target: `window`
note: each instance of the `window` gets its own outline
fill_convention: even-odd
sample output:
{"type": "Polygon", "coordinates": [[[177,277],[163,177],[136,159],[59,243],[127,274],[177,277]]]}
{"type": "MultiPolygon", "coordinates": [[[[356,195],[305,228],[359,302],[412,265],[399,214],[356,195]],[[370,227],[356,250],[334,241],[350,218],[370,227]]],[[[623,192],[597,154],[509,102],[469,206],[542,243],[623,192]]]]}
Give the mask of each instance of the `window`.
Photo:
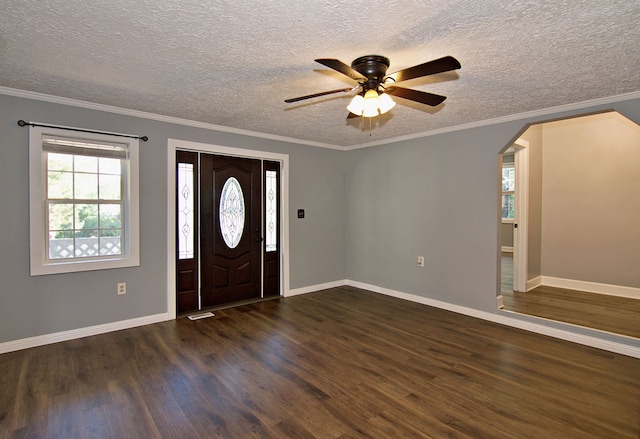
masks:
{"type": "Polygon", "coordinates": [[[195,194],[194,185],[194,165],[191,163],[178,163],[178,228],[179,232],[178,237],[178,259],[193,259],[195,254],[195,220],[194,216],[195,208],[195,202],[194,198],[195,194]]]}
{"type": "Polygon", "coordinates": [[[220,228],[223,239],[229,248],[233,249],[238,245],[243,234],[245,215],[245,204],[242,189],[238,180],[234,177],[230,177],[225,183],[223,187],[220,199],[219,216],[220,228]]]}
{"type": "Polygon", "coordinates": [[[265,252],[272,252],[277,251],[278,223],[277,176],[278,172],[273,170],[265,170],[265,184],[266,200],[265,219],[266,227],[265,252]]]}
{"type": "Polygon", "coordinates": [[[138,140],[99,134],[90,134],[52,128],[30,127],[30,201],[31,275],[49,274],[135,266],[139,265],[138,226],[138,140]]]}
{"type": "Polygon", "coordinates": [[[509,220],[513,221],[515,217],[515,169],[513,159],[513,155],[507,156],[505,154],[502,170],[502,220],[509,220]]]}

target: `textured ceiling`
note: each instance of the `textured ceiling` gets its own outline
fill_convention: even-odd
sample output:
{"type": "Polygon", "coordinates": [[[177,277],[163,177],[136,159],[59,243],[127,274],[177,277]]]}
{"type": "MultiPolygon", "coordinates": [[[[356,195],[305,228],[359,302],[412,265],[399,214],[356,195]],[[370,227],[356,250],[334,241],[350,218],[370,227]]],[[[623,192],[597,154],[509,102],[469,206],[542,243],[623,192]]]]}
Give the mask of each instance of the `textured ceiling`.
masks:
{"type": "Polygon", "coordinates": [[[339,146],[360,145],[503,116],[638,91],[640,87],[640,3],[636,0],[384,0],[310,0],[297,2],[290,0],[67,0],[63,2],[36,0],[0,0],[0,86],[54,95],[240,129],[339,146]],[[394,97],[398,104],[391,112],[373,120],[372,130],[361,131],[360,119],[345,120],[350,94],[333,95],[288,105],[283,99],[355,85],[354,81],[313,61],[317,58],[338,58],[349,65],[354,58],[370,54],[386,55],[391,61],[389,73],[446,55],[455,56],[463,65],[459,71],[406,81],[400,85],[447,96],[445,103],[433,108],[394,97]]]}

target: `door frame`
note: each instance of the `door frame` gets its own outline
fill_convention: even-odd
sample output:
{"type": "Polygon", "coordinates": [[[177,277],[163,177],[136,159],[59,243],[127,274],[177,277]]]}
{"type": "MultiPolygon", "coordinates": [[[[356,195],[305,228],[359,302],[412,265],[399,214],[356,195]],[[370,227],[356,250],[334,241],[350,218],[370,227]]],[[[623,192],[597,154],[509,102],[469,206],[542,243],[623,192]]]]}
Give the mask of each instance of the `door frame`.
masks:
{"type": "Polygon", "coordinates": [[[528,260],[528,226],[529,162],[529,142],[523,139],[517,139],[513,145],[515,149],[514,160],[516,179],[516,187],[515,194],[516,206],[515,223],[519,226],[514,229],[513,252],[513,263],[514,291],[526,292],[528,260]]]}
{"type": "Polygon", "coordinates": [[[176,191],[175,177],[176,159],[176,151],[179,149],[237,157],[276,161],[280,162],[281,166],[280,176],[281,202],[281,211],[280,232],[282,296],[290,295],[289,234],[289,155],[285,154],[254,150],[244,149],[218,145],[201,143],[169,138],[167,144],[167,313],[169,319],[176,319],[176,279],[175,275],[176,251],[176,237],[175,233],[176,221],[176,205],[175,201],[176,191]]]}

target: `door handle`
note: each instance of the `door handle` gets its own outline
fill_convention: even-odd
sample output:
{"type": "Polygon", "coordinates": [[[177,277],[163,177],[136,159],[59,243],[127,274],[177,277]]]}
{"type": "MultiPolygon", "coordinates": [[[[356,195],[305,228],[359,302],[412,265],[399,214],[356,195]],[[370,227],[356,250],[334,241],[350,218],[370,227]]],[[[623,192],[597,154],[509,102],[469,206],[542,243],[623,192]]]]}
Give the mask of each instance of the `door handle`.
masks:
{"type": "Polygon", "coordinates": [[[259,243],[263,241],[265,239],[262,237],[258,237],[254,239],[256,240],[255,241],[259,243]]]}

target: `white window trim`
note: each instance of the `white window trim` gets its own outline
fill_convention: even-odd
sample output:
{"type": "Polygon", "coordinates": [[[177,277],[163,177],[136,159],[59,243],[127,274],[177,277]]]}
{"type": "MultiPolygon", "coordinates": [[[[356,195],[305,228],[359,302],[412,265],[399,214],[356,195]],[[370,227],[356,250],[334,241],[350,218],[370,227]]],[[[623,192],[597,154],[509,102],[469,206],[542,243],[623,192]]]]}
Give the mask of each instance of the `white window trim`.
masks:
{"type": "Polygon", "coordinates": [[[30,126],[29,131],[29,166],[30,218],[30,272],[32,276],[131,267],[140,265],[139,236],[139,141],[134,138],[117,137],[104,134],[73,132],[67,130],[37,126],[30,126]],[[42,140],[43,134],[97,141],[127,143],[129,151],[128,168],[128,190],[125,194],[125,203],[127,207],[124,218],[124,247],[122,255],[107,258],[93,259],[81,259],[50,262],[46,262],[46,230],[44,210],[46,172],[42,140]]]}

